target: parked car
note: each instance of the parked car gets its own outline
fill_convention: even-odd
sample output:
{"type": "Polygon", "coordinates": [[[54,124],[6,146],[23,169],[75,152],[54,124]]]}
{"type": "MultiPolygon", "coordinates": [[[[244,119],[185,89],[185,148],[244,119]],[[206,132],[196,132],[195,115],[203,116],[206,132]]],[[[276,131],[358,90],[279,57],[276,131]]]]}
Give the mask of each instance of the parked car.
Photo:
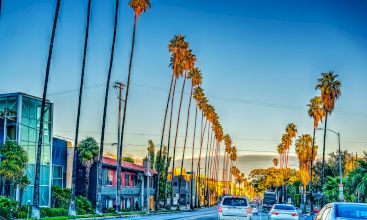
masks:
{"type": "Polygon", "coordinates": [[[218,219],[221,220],[242,219],[246,219],[250,220],[252,216],[251,213],[251,207],[247,198],[246,197],[228,196],[224,196],[218,207],[218,219]]]}
{"type": "Polygon", "coordinates": [[[297,220],[299,219],[299,215],[296,209],[293,205],[281,204],[274,204],[270,210],[268,214],[268,220],[280,219],[283,220],[297,220]]]}
{"type": "Polygon", "coordinates": [[[316,220],[334,220],[338,219],[343,220],[363,220],[367,219],[367,204],[363,203],[332,203],[325,205],[319,212],[316,218],[316,220]]]}

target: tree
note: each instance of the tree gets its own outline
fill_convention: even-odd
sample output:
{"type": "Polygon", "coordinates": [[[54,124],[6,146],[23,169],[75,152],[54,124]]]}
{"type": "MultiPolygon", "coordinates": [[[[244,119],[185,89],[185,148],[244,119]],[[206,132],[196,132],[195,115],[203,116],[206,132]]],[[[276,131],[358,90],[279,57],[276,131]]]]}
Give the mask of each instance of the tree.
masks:
{"type": "MultiPolygon", "coordinates": [[[[309,134],[305,134],[300,136],[299,137],[296,141],[295,146],[296,144],[296,154],[298,158],[300,166],[300,178],[303,185],[304,191],[304,202],[306,202],[306,189],[308,184],[310,180],[310,166],[312,162],[316,159],[318,146],[312,144],[314,143],[312,138],[309,134]]],[[[306,207],[304,205],[304,211],[306,207]]]]}
{"type": "MultiPolygon", "coordinates": [[[[87,17],[85,34],[84,43],[83,58],[81,72],[78,103],[77,112],[76,129],[74,146],[78,146],[77,145],[78,143],[79,129],[80,115],[83,90],[84,82],[85,68],[87,52],[88,42],[89,31],[90,19],[91,4],[91,0],[88,0],[87,13],[87,17]]],[[[75,187],[77,175],[77,160],[73,160],[72,182],[71,189],[71,197],[69,210],[69,214],[70,216],[74,216],[76,215],[75,202],[75,187]]],[[[74,158],[77,158],[78,153],[76,147],[74,149],[74,158]]]]}
{"type": "Polygon", "coordinates": [[[133,157],[131,156],[123,156],[122,158],[122,162],[123,161],[131,163],[134,163],[135,161],[133,157]]]}
{"type": "MultiPolygon", "coordinates": [[[[104,104],[103,111],[102,126],[101,137],[100,146],[99,159],[97,165],[97,185],[96,189],[97,193],[96,204],[96,209],[95,211],[97,215],[101,215],[102,213],[102,197],[101,193],[102,189],[102,160],[104,152],[104,142],[105,134],[106,118],[107,114],[108,100],[110,84],[111,75],[113,66],[114,55],[117,30],[118,16],[119,0],[116,0],[114,19],[113,37],[110,55],[110,59],[108,71],[105,91],[104,104]]],[[[126,106],[126,101],[125,103],[125,108],[126,106]]],[[[123,133],[123,129],[121,132],[123,133]]],[[[122,134],[121,137],[123,136],[122,134]]]]}
{"type": "Polygon", "coordinates": [[[82,140],[77,148],[78,153],[78,157],[82,165],[86,168],[85,179],[85,190],[87,196],[89,193],[89,182],[90,170],[93,164],[98,161],[99,155],[99,148],[98,144],[94,138],[90,137],[86,137],[86,138],[82,140]]]}
{"type": "Polygon", "coordinates": [[[152,140],[148,140],[148,146],[147,148],[148,152],[148,156],[150,163],[149,162],[150,166],[150,169],[153,169],[154,168],[155,158],[155,146],[152,140]]]}
{"type": "Polygon", "coordinates": [[[180,172],[179,181],[179,193],[181,189],[182,173],[185,156],[187,139],[188,133],[189,121],[190,117],[191,103],[194,89],[202,83],[202,78],[200,70],[196,67],[195,67],[191,69],[190,70],[187,77],[190,79],[191,79],[191,85],[190,96],[189,101],[187,114],[186,121],[186,125],[184,141],[184,147],[181,162],[180,172]]]}
{"type": "Polygon", "coordinates": [[[323,102],[323,106],[325,111],[325,124],[324,129],[323,152],[322,166],[321,183],[321,188],[323,189],[324,182],[325,160],[326,139],[327,123],[328,116],[331,114],[334,108],[337,99],[340,97],[341,93],[341,82],[337,79],[338,75],[335,75],[333,71],[329,71],[321,74],[321,78],[317,79],[317,83],[315,88],[320,90],[321,92],[321,97],[323,102]]]}
{"type": "Polygon", "coordinates": [[[228,172],[229,156],[231,152],[231,148],[232,142],[231,138],[229,134],[226,134],[224,137],[225,150],[224,154],[223,163],[223,180],[225,181],[227,180],[228,172]]]}
{"type": "MultiPolygon", "coordinates": [[[[196,56],[192,53],[191,49],[189,49],[184,52],[184,56],[181,63],[178,64],[182,66],[182,70],[184,70],[184,81],[182,85],[181,95],[180,99],[178,112],[177,117],[176,130],[175,135],[173,152],[172,167],[173,173],[175,169],[176,150],[177,146],[177,140],[179,128],[181,111],[183,96],[186,82],[187,78],[187,72],[191,70],[193,68],[196,61],[196,56]]],[[[173,204],[173,193],[171,196],[171,204],[173,204]]],[[[171,185],[173,185],[173,181],[171,181],[171,185]]],[[[177,207],[179,207],[179,202],[178,205],[177,207]]]]}
{"type": "MultiPolygon", "coordinates": [[[[18,184],[22,184],[20,187],[24,188],[23,184],[26,180],[23,178],[27,178],[25,174],[26,169],[28,162],[28,155],[26,151],[20,146],[15,142],[11,141],[7,141],[2,145],[0,147],[0,152],[3,156],[2,161],[1,159],[0,174],[5,187],[5,195],[10,198],[10,187],[13,183],[14,185],[18,184]]],[[[29,181],[26,182],[29,183],[29,181]]]]}
{"type": "Polygon", "coordinates": [[[38,136],[36,159],[35,175],[34,184],[33,200],[32,213],[32,217],[39,219],[40,215],[39,200],[40,178],[41,164],[42,146],[43,142],[44,123],[44,119],[46,107],[46,97],[48,88],[48,84],[50,71],[51,61],[53,49],[56,30],[57,26],[57,22],[59,13],[60,5],[61,0],[57,0],[52,31],[49,47],[48,57],[46,67],[45,78],[43,92],[41,108],[40,117],[40,122],[38,136]]]}
{"type": "MultiPolygon", "coordinates": [[[[122,153],[122,149],[124,138],[124,134],[126,122],[126,118],[128,102],[130,88],[131,78],[133,60],[135,44],[136,31],[137,21],[141,14],[145,12],[149,9],[151,5],[150,0],[130,0],[129,3],[129,7],[133,9],[134,13],[134,20],[132,36],[131,50],[130,54],[128,71],[128,75],[126,88],[125,99],[123,114],[121,128],[120,147],[122,153]]],[[[120,196],[118,199],[118,206],[116,210],[118,212],[120,212],[120,196]]],[[[121,177],[120,174],[119,177],[121,177]]]]}
{"type": "Polygon", "coordinates": [[[278,158],[273,158],[273,163],[274,167],[277,167],[278,165],[278,158]]]}
{"type": "MultiPolygon", "coordinates": [[[[315,133],[318,126],[318,123],[322,120],[325,115],[325,111],[323,105],[322,99],[320,96],[316,96],[312,98],[307,106],[308,106],[308,113],[309,117],[313,118],[314,125],[313,128],[313,135],[312,139],[313,139],[312,145],[312,149],[314,149],[315,139],[315,133]]],[[[313,180],[312,175],[310,177],[310,185],[311,195],[312,195],[312,180],[313,180]]],[[[311,161],[310,167],[311,171],[310,173],[312,174],[313,166],[313,161],[311,161]]],[[[313,207],[313,196],[312,196],[311,197],[311,209],[313,210],[312,205],[313,207]]],[[[312,152],[312,156],[314,153],[315,152],[312,152]]]]}
{"type": "Polygon", "coordinates": [[[29,179],[25,173],[20,177],[20,178],[15,181],[16,184],[19,188],[19,202],[21,203],[23,198],[23,194],[26,187],[31,183],[29,179]]]}
{"type": "MultiPolygon", "coordinates": [[[[177,79],[182,73],[182,69],[180,63],[182,63],[182,59],[184,51],[188,49],[188,44],[185,40],[185,37],[182,35],[175,35],[173,39],[171,39],[168,45],[169,52],[171,53],[170,63],[170,67],[171,67],[173,71],[174,79],[172,95],[171,102],[170,117],[168,131],[168,140],[167,149],[168,155],[170,155],[170,139],[171,137],[172,119],[175,94],[177,79]]],[[[168,184],[166,182],[166,186],[164,190],[164,204],[166,207],[167,203],[167,186],[168,184]]],[[[165,173],[168,174],[168,169],[169,165],[168,163],[167,169],[165,173]]],[[[167,164],[168,162],[169,157],[167,157],[167,164]]]]}
{"type": "Polygon", "coordinates": [[[353,193],[357,194],[357,198],[362,197],[362,202],[366,202],[367,200],[367,161],[362,160],[358,160],[358,167],[351,172],[349,174],[346,180],[347,186],[350,190],[351,193],[353,193]]]}

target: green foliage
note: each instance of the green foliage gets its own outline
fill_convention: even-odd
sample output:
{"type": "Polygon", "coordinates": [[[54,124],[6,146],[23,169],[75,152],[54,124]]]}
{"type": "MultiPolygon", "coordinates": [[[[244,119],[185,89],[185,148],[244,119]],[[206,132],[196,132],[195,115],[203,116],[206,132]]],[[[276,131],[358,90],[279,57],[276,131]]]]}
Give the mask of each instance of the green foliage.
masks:
{"type": "MultiPolygon", "coordinates": [[[[70,203],[70,196],[71,194],[70,189],[62,189],[59,187],[52,187],[51,198],[51,206],[54,208],[60,208],[68,210],[70,203]]],[[[93,208],[92,204],[86,197],[80,196],[76,196],[76,204],[77,214],[80,215],[89,214],[93,213],[93,208]]]]}
{"type": "Polygon", "coordinates": [[[122,161],[133,163],[134,163],[134,158],[131,156],[123,156],[122,159],[122,161]]]}
{"type": "Polygon", "coordinates": [[[153,169],[154,168],[155,158],[155,148],[154,144],[152,140],[148,140],[148,146],[147,148],[148,152],[148,156],[150,163],[150,169],[153,169]]]}
{"type": "Polygon", "coordinates": [[[2,218],[9,219],[11,218],[11,214],[16,210],[18,206],[18,202],[15,201],[11,199],[6,197],[0,196],[0,219],[2,218]]]}
{"type": "Polygon", "coordinates": [[[18,206],[18,202],[16,202],[16,201],[6,197],[0,196],[0,207],[8,209],[14,209],[18,206]]]}
{"type": "Polygon", "coordinates": [[[348,187],[351,193],[359,194],[362,198],[362,200],[366,201],[367,195],[367,162],[359,159],[357,168],[348,174],[346,187],[348,187]]]}
{"type": "Polygon", "coordinates": [[[41,207],[40,212],[41,217],[49,217],[64,216],[68,215],[68,209],[62,208],[42,208],[41,207]]]}
{"type": "Polygon", "coordinates": [[[16,180],[24,180],[25,172],[26,167],[28,162],[28,156],[26,151],[15,142],[11,141],[6,141],[5,144],[1,145],[0,148],[0,152],[4,157],[1,162],[0,175],[2,176],[2,180],[5,182],[11,182],[17,184],[16,180]]]}
{"type": "Polygon", "coordinates": [[[81,141],[78,147],[78,156],[83,166],[88,167],[92,166],[94,162],[98,159],[99,151],[99,147],[97,142],[94,138],[90,137],[87,137],[81,141]]]}
{"type": "Polygon", "coordinates": [[[76,199],[77,214],[78,213],[80,215],[90,214],[93,213],[93,207],[91,202],[85,197],[81,196],[77,196],[76,199]]]}

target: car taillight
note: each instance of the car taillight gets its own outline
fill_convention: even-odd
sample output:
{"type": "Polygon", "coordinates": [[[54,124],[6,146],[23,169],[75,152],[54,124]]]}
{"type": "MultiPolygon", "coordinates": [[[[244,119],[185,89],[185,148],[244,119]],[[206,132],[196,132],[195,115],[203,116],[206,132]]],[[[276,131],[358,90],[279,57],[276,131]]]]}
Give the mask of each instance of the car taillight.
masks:
{"type": "Polygon", "coordinates": [[[222,207],[220,205],[218,208],[218,212],[222,213],[220,212],[222,212],[222,207]]]}
{"type": "Polygon", "coordinates": [[[298,214],[296,213],[292,213],[292,216],[298,216],[298,214]]]}
{"type": "Polygon", "coordinates": [[[252,208],[250,207],[248,207],[247,212],[250,213],[252,212],[252,208]]]}
{"type": "Polygon", "coordinates": [[[276,212],[272,212],[273,215],[278,215],[280,213],[276,212]]]}

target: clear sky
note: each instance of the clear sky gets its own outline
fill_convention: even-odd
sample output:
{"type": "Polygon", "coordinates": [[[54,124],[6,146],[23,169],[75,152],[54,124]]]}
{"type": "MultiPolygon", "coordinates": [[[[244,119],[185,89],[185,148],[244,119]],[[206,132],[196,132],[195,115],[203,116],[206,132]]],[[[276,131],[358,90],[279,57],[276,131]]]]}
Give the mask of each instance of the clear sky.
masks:
{"type": "MultiPolygon", "coordinates": [[[[286,124],[293,122],[298,126],[299,134],[312,133],[312,121],[307,115],[306,106],[310,98],[320,93],[313,88],[321,72],[334,69],[342,83],[342,94],[328,123],[328,128],[341,132],[342,148],[357,152],[367,149],[367,12],[367,2],[362,0],[328,1],[303,1],[187,0],[153,0],[151,9],[139,18],[137,30],[136,53],[134,59],[132,82],[127,117],[125,152],[140,157],[144,156],[148,138],[158,144],[162,125],[163,113],[171,76],[167,43],[176,34],[184,34],[198,58],[197,66],[202,70],[204,91],[218,113],[225,132],[231,134],[234,143],[239,149],[240,154],[274,154],[286,124]]],[[[37,96],[41,96],[54,11],[56,0],[3,0],[3,7],[0,19],[0,93],[21,91],[37,96]]],[[[87,0],[62,0],[51,70],[48,97],[55,105],[54,116],[54,133],[59,136],[74,138],[77,99],[82,56],[87,0]]],[[[100,138],[104,93],[113,29],[114,0],[93,0],[86,72],[86,88],[83,99],[81,126],[81,137],[88,135],[100,138]]],[[[133,13],[127,5],[127,0],[121,0],[121,6],[112,79],[126,82],[131,38],[133,13]]],[[[117,99],[116,93],[111,87],[107,126],[107,143],[117,142],[117,99]]],[[[337,149],[337,138],[332,134],[328,134],[327,152],[337,149]]],[[[186,117],[188,94],[187,90],[182,117],[186,117]]],[[[317,135],[317,143],[322,146],[322,135],[320,131],[317,135]]],[[[180,148],[185,128],[181,127],[179,143],[180,148]]],[[[114,147],[108,146],[107,150],[113,153],[114,147]]],[[[182,88],[180,79],[178,88],[182,88]]]]}

